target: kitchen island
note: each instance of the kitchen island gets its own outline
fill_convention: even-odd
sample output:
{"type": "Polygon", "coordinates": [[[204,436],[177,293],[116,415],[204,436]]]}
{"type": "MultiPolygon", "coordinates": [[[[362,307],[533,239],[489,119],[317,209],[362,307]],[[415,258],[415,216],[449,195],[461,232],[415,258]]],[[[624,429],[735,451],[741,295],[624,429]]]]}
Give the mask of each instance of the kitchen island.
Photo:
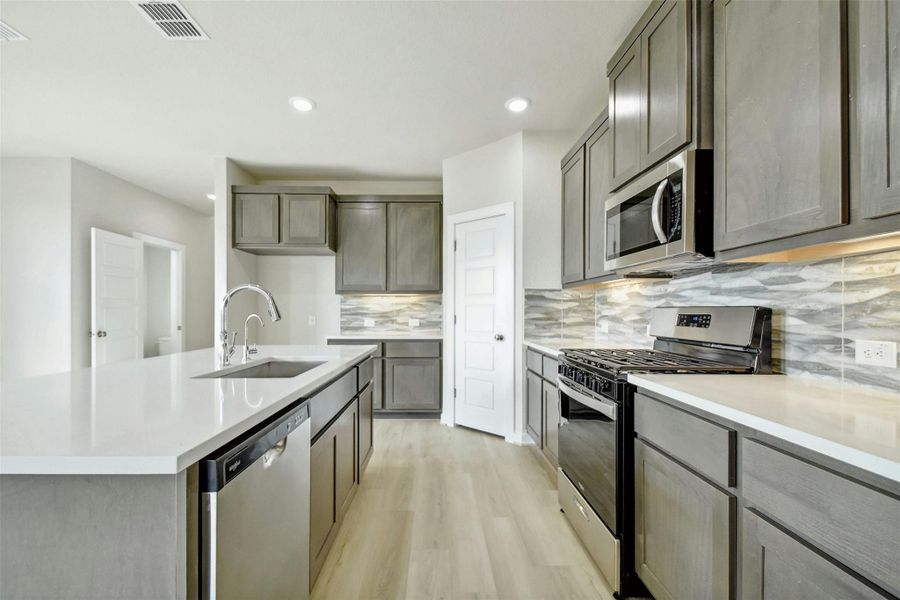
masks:
{"type": "Polygon", "coordinates": [[[338,383],[347,403],[371,380],[369,356],[376,350],[371,346],[262,346],[256,364],[270,358],[321,363],[294,377],[248,379],[211,377],[217,370],[215,350],[208,349],[6,382],[0,388],[0,597],[71,597],[184,598],[197,596],[199,573],[197,554],[198,461],[286,409],[309,401],[313,431],[330,429],[334,402],[316,402],[338,383]]]}

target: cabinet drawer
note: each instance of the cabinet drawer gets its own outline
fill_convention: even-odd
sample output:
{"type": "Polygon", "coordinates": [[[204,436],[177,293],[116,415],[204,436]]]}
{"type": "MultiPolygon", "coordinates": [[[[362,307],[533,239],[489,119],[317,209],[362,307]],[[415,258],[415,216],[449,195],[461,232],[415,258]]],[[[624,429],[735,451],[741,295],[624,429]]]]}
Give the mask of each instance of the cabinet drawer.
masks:
{"type": "Polygon", "coordinates": [[[900,500],[822,468],[755,441],[745,439],[742,445],[742,485],[745,501],[766,513],[847,566],[893,593],[900,596],[900,571],[897,567],[900,554],[900,536],[897,531],[900,520],[900,500]]]}
{"type": "Polygon", "coordinates": [[[384,347],[384,356],[391,357],[418,358],[440,357],[440,342],[385,342],[384,347]]]}
{"type": "Polygon", "coordinates": [[[554,359],[543,355],[542,360],[542,375],[544,379],[546,379],[556,385],[558,374],[558,362],[554,359]]]}
{"type": "Polygon", "coordinates": [[[358,376],[357,391],[361,391],[373,378],[374,374],[374,358],[369,358],[358,365],[358,376]]]}
{"type": "Polygon", "coordinates": [[[561,509],[572,526],[577,532],[589,553],[611,586],[616,590],[620,589],[619,575],[620,571],[619,566],[620,555],[619,548],[619,540],[612,535],[600,519],[562,471],[558,469],[558,498],[561,509]]]}
{"type": "Polygon", "coordinates": [[[822,600],[834,600],[852,598],[862,600],[880,600],[889,598],[864,583],[842,568],[800,542],[762,517],[745,509],[743,515],[742,580],[742,599],[747,600],[763,600],[767,598],[796,598],[822,600]]]}
{"type": "Polygon", "coordinates": [[[655,400],[638,392],[635,397],[635,429],[638,435],[722,486],[735,487],[736,459],[736,432],[655,400]]]}
{"type": "Polygon", "coordinates": [[[535,351],[528,349],[526,352],[526,365],[527,369],[532,371],[539,375],[542,374],[542,355],[535,351]]]}

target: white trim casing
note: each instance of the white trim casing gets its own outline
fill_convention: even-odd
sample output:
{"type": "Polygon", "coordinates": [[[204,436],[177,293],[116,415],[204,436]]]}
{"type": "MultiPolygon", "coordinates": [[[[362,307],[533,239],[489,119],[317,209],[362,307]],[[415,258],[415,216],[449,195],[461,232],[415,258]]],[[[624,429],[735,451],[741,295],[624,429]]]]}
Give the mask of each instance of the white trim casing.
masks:
{"type": "MultiPolygon", "coordinates": [[[[167,248],[175,252],[177,257],[179,268],[179,280],[180,293],[177,322],[181,326],[181,346],[180,351],[185,351],[187,338],[186,298],[187,294],[186,283],[186,245],[173,241],[138,232],[132,232],[132,237],[152,246],[167,248]]],[[[143,290],[144,300],[142,303],[142,313],[141,318],[146,327],[146,290],[143,290]]]]}

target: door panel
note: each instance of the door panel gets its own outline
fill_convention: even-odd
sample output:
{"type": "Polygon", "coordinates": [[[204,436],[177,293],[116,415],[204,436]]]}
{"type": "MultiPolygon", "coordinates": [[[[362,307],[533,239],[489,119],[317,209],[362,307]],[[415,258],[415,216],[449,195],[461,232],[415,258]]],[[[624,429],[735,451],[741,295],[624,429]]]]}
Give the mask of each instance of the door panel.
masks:
{"type": "Polygon", "coordinates": [[[234,245],[274,245],[279,243],[279,196],[275,194],[235,194],[233,215],[234,223],[234,245]]]}
{"type": "Polygon", "coordinates": [[[315,244],[324,244],[326,240],[326,219],[328,196],[322,195],[290,194],[282,194],[282,242],[286,244],[310,245],[315,244]]]}
{"type": "Polygon", "coordinates": [[[348,203],[338,206],[338,243],[336,259],[336,292],[375,292],[387,290],[387,208],[385,203],[348,203]]]}
{"type": "Polygon", "coordinates": [[[715,108],[716,250],[729,249],[820,230],[847,223],[846,164],[842,39],[845,26],[844,4],[827,0],[804,2],[747,2],[723,0],[715,4],[715,108]]]}
{"type": "Polygon", "coordinates": [[[542,403],[543,395],[543,380],[531,371],[526,371],[526,425],[527,431],[539,448],[543,448],[543,407],[542,403]]]}
{"type": "Polygon", "coordinates": [[[584,279],[600,277],[609,274],[603,269],[606,251],[606,240],[605,203],[610,193],[610,154],[608,121],[605,121],[589,139],[585,147],[586,160],[585,209],[584,228],[585,232],[584,249],[584,279]]]}
{"type": "Polygon", "coordinates": [[[612,155],[610,163],[612,190],[617,189],[640,172],[641,164],[641,125],[640,121],[641,77],[640,42],[636,41],[621,59],[617,66],[609,75],[609,119],[612,136],[612,155]]]}
{"type": "Polygon", "coordinates": [[[363,469],[373,448],[373,386],[369,385],[359,396],[359,416],[358,420],[359,426],[359,457],[358,480],[361,481],[363,469]]]}
{"type": "Polygon", "coordinates": [[[312,563],[320,565],[324,560],[323,552],[328,538],[337,522],[337,513],[335,509],[335,441],[334,430],[330,429],[312,445],[310,453],[310,467],[311,471],[310,484],[311,495],[310,514],[310,558],[312,563]]]}
{"type": "Polygon", "coordinates": [[[582,148],[565,166],[562,171],[562,283],[568,283],[584,280],[584,242],[585,152],[582,148]]]}
{"type": "Polygon", "coordinates": [[[91,232],[92,261],[91,266],[91,347],[92,367],[118,361],[143,358],[143,326],[141,309],[143,278],[143,243],[139,240],[92,227],[91,232]]]}
{"type": "Polygon", "coordinates": [[[358,421],[357,402],[353,401],[345,410],[332,427],[335,429],[335,505],[338,511],[338,515],[343,515],[351,498],[351,493],[357,480],[358,456],[357,457],[358,421]]]}
{"type": "Polygon", "coordinates": [[[422,203],[389,203],[388,208],[388,289],[392,291],[415,292],[435,292],[441,290],[441,215],[442,205],[436,202],[422,203]]]}
{"type": "Polygon", "coordinates": [[[690,2],[686,0],[671,0],[662,7],[648,24],[641,37],[641,55],[643,79],[641,90],[641,168],[646,168],[670,155],[690,141],[691,132],[690,121],[690,81],[689,14],[690,2]]]}
{"type": "Polygon", "coordinates": [[[735,499],[714,487],[641,441],[635,439],[635,565],[638,574],[657,600],[673,600],[686,599],[705,600],[733,598],[731,586],[734,532],[733,520],[735,499]]]}
{"type": "Polygon", "coordinates": [[[545,380],[542,384],[542,389],[544,412],[544,450],[553,465],[558,467],[559,443],[559,424],[560,418],[559,403],[559,399],[556,386],[545,380]]]}
{"type": "Polygon", "coordinates": [[[454,328],[455,375],[454,386],[456,392],[454,420],[458,424],[505,436],[513,430],[513,397],[515,337],[512,306],[514,302],[513,285],[513,248],[512,215],[504,214],[458,224],[453,228],[457,249],[454,255],[454,310],[457,318],[454,328]]]}

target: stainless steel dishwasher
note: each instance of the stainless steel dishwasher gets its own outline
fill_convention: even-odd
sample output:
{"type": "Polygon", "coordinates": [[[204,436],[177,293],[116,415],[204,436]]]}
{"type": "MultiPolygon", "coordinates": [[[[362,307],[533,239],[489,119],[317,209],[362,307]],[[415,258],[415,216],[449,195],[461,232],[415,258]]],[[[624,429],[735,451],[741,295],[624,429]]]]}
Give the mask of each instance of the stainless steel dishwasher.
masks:
{"type": "Polygon", "coordinates": [[[201,598],[210,600],[245,599],[279,599],[306,600],[309,595],[310,429],[309,407],[306,403],[278,417],[203,460],[200,465],[201,598]]]}

